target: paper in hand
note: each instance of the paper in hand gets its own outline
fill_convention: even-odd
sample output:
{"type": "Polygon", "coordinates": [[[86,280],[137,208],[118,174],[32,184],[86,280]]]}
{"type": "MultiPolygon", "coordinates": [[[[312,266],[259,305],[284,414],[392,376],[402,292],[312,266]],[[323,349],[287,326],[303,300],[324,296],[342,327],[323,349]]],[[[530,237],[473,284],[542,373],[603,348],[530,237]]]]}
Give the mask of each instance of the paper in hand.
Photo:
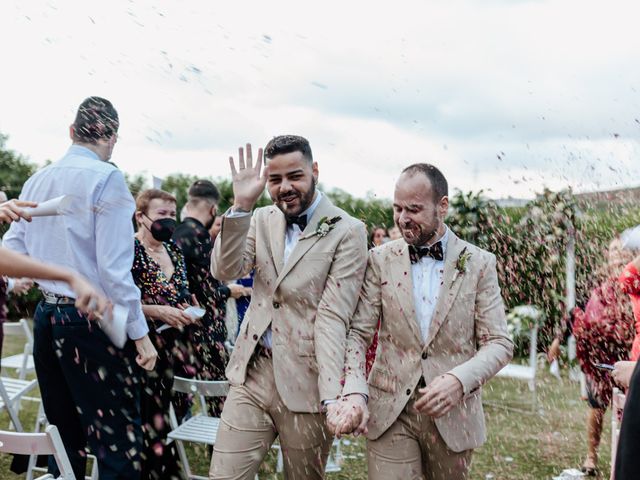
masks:
{"type": "Polygon", "coordinates": [[[112,310],[105,312],[105,314],[98,322],[101,328],[115,346],[119,348],[123,348],[127,340],[127,336],[126,327],[128,315],[128,310],[126,307],[119,305],[114,305],[112,310]]]}
{"type": "Polygon", "coordinates": [[[65,214],[65,212],[71,204],[72,198],[70,195],[64,195],[42,202],[40,202],[37,207],[32,208],[28,207],[24,208],[24,211],[33,217],[53,216],[65,214]]]}

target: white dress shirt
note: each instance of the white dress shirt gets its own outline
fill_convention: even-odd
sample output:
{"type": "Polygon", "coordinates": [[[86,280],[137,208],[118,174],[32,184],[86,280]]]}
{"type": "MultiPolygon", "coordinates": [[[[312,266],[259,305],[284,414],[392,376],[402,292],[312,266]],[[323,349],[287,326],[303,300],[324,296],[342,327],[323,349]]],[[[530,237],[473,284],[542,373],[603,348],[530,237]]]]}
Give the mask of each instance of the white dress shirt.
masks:
{"type": "MultiPolygon", "coordinates": [[[[440,292],[443,279],[444,261],[440,261],[428,256],[424,256],[417,262],[411,265],[415,311],[423,342],[426,340],[435,308],[440,292]]],[[[446,247],[449,231],[447,226],[445,232],[438,241],[442,242],[443,258],[446,253],[446,247]]]]}
{"type": "MultiPolygon", "coordinates": [[[[141,294],[134,282],[131,272],[134,256],[134,250],[132,216],[135,210],[135,203],[121,171],[107,162],[102,161],[92,150],[73,144],[63,158],[35,173],[23,186],[20,199],[40,202],[64,195],[72,196],[71,205],[63,215],[34,218],[31,223],[23,221],[13,223],[3,240],[3,245],[11,250],[28,255],[35,259],[61,266],[79,273],[113,302],[128,308],[127,334],[132,339],[138,339],[147,334],[148,328],[141,306],[141,294]]],[[[39,285],[42,290],[53,294],[74,297],[74,293],[67,283],[50,280],[39,280],[39,285]]]]}

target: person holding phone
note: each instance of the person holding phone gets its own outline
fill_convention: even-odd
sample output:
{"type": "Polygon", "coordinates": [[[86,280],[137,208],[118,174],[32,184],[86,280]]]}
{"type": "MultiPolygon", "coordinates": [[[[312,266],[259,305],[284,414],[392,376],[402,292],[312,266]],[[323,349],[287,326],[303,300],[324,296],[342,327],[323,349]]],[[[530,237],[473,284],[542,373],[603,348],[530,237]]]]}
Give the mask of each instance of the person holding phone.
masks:
{"type": "MultiPolygon", "coordinates": [[[[588,476],[598,476],[598,452],[606,410],[611,403],[614,381],[613,364],[619,361],[628,359],[634,335],[633,316],[630,303],[618,280],[618,276],[633,253],[625,248],[617,237],[610,243],[607,255],[607,262],[595,276],[605,279],[591,291],[591,295],[584,309],[576,308],[572,313],[573,319],[572,328],[576,341],[576,354],[586,381],[586,398],[589,408],[587,424],[587,455],[580,470],[588,476]]],[[[557,358],[559,350],[559,343],[556,339],[549,350],[549,360],[557,358]]]]}

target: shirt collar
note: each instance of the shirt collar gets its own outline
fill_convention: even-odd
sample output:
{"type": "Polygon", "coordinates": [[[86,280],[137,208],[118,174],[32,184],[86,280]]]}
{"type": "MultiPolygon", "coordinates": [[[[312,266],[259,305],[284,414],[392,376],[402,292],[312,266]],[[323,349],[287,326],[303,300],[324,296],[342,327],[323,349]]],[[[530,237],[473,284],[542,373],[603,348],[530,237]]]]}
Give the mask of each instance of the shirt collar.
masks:
{"type": "Polygon", "coordinates": [[[68,154],[72,154],[86,157],[102,161],[96,153],[89,149],[83,146],[75,144],[73,144],[69,147],[68,154]]]}
{"type": "Polygon", "coordinates": [[[299,215],[307,215],[307,221],[309,221],[313,215],[322,198],[322,193],[318,190],[316,190],[317,194],[315,199],[309,207],[303,212],[299,215]]]}

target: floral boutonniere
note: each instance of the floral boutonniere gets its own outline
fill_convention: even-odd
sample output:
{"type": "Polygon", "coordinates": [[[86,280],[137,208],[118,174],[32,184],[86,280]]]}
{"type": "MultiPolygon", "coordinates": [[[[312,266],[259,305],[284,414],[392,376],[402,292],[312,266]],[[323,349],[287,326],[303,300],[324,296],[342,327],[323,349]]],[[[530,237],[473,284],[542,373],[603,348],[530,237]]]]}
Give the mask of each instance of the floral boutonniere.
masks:
{"type": "Polygon", "coordinates": [[[467,251],[467,247],[464,247],[456,261],[455,267],[456,269],[455,275],[453,279],[452,283],[461,275],[467,272],[467,263],[470,257],[471,257],[471,253],[467,251]]]}
{"type": "Polygon", "coordinates": [[[316,235],[321,238],[326,236],[330,231],[334,229],[337,222],[341,220],[341,216],[337,216],[330,218],[325,216],[320,219],[317,225],[316,230],[306,237],[307,238],[311,236],[316,235]]]}

